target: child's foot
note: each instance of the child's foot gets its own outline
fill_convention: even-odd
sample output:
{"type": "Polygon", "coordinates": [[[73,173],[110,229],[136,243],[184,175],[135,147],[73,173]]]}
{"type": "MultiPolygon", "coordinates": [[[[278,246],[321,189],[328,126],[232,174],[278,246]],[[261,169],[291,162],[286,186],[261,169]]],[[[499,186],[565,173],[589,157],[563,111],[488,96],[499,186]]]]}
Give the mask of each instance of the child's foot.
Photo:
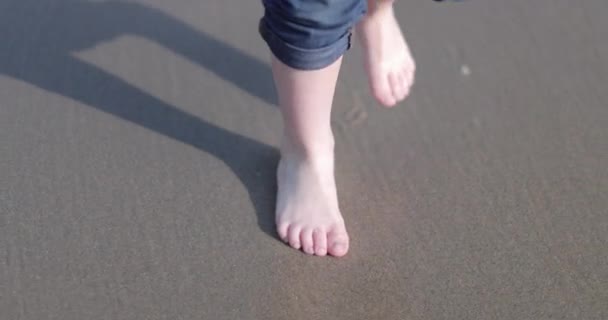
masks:
{"type": "Polygon", "coordinates": [[[309,154],[293,151],[295,149],[288,147],[283,147],[277,174],[278,182],[278,191],[276,213],[277,231],[282,240],[288,243],[295,249],[301,249],[306,253],[321,256],[328,254],[338,257],[345,255],[348,251],[349,241],[344,222],[339,209],[333,167],[333,147],[328,148],[327,152],[309,154]]]}
{"type": "Polygon", "coordinates": [[[357,24],[356,29],[359,38],[364,48],[366,56],[366,66],[372,91],[376,99],[386,106],[393,106],[398,102],[403,100],[409,93],[410,88],[413,83],[415,66],[408,47],[394,14],[393,10],[392,1],[377,1],[375,6],[370,6],[368,14],[357,24]]]}

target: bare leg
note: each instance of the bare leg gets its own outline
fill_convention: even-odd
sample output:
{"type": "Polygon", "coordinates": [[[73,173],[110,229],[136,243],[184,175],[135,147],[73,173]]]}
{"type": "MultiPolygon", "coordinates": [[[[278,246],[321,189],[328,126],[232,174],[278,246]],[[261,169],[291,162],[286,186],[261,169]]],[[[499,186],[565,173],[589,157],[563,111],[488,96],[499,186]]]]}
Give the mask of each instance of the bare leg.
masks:
{"type": "Polygon", "coordinates": [[[385,106],[393,106],[407,96],[414,79],[415,65],[407,45],[393,11],[393,0],[368,0],[368,14],[357,24],[356,29],[359,38],[365,50],[366,56],[366,67],[372,92],[376,99],[385,106]]]}
{"type": "MultiPolygon", "coordinates": [[[[309,254],[343,256],[348,252],[349,239],[339,207],[334,176],[334,140],[330,124],[330,116],[334,93],[342,59],[321,70],[305,71],[290,68],[273,57],[272,68],[285,127],[281,150],[281,160],[277,171],[278,189],[276,212],[276,223],[279,236],[293,247],[309,254]]],[[[366,51],[366,64],[371,87],[375,97],[386,106],[392,106],[406,97],[413,82],[414,63],[393,12],[392,0],[369,0],[369,12],[357,26],[357,32],[366,51]]]]}
{"type": "Polygon", "coordinates": [[[330,124],[330,116],[333,97],[341,63],[341,59],[321,70],[305,71],[290,68],[273,57],[272,66],[280,106],[284,121],[284,136],[281,148],[281,160],[277,171],[278,189],[276,212],[276,220],[278,235],[296,249],[301,249],[308,254],[342,256],[348,252],[349,241],[344,222],[339,209],[334,176],[334,140],[330,124]]]}

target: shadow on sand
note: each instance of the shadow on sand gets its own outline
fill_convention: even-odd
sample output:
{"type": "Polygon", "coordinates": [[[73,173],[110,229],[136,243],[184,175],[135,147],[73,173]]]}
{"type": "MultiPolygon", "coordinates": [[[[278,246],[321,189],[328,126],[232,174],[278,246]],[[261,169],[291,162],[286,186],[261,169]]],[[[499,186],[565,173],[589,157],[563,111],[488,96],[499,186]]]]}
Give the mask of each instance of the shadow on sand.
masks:
{"type": "Polygon", "coordinates": [[[245,186],[255,207],[259,226],[267,234],[275,237],[273,213],[276,188],[274,176],[275,167],[278,160],[278,151],[272,147],[223,129],[166,103],[95,66],[74,58],[73,53],[118,36],[132,34],[147,38],[190,60],[236,86],[265,101],[274,105],[274,95],[269,66],[211,37],[160,11],[137,4],[116,1],[94,2],[83,0],[58,0],[52,1],[26,0],[2,0],[0,4],[0,74],[26,82],[40,88],[74,99],[94,108],[156,132],[209,153],[226,163],[245,186]],[[255,80],[246,77],[251,74],[256,75],[255,80]]]}

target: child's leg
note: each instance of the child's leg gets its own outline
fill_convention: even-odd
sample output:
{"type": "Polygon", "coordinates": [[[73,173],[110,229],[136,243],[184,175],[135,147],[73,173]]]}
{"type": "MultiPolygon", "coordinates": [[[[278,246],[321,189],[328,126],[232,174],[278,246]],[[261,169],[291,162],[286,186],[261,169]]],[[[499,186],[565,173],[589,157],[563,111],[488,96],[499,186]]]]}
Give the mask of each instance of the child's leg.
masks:
{"type": "Polygon", "coordinates": [[[278,235],[293,247],[309,254],[343,256],[348,250],[349,240],[339,208],[334,177],[334,140],[330,125],[330,116],[333,97],[341,62],[341,57],[350,45],[350,28],[364,14],[366,5],[364,0],[264,0],[266,11],[259,30],[273,53],[272,67],[285,127],[281,151],[282,155],[277,174],[278,186],[276,217],[278,235]]]}
{"type": "Polygon", "coordinates": [[[386,106],[393,106],[407,96],[414,79],[415,65],[405,40],[393,12],[393,0],[368,0],[368,11],[365,17],[357,24],[356,31],[366,53],[366,66],[372,91],[377,100],[386,106]]]}
{"type": "MultiPolygon", "coordinates": [[[[260,25],[260,31],[274,55],[272,66],[285,126],[283,142],[281,148],[282,157],[278,170],[278,189],[276,216],[277,228],[280,237],[296,249],[302,249],[309,254],[343,256],[348,250],[348,235],[339,209],[334,178],[333,136],[330,125],[331,106],[342,55],[350,45],[350,28],[366,11],[366,0],[264,0],[266,11],[260,25]]],[[[393,13],[391,0],[369,0],[370,11],[356,27],[366,52],[366,64],[373,93],[381,103],[390,106],[403,99],[408,93],[413,80],[414,64],[393,13]]]]}
{"type": "Polygon", "coordinates": [[[330,125],[330,114],[334,91],[341,62],[341,58],[329,66],[320,70],[306,71],[292,69],[273,57],[273,70],[284,121],[284,137],[281,148],[281,159],[278,170],[278,189],[276,219],[279,236],[295,248],[310,254],[342,256],[347,252],[349,241],[344,222],[339,209],[334,176],[334,140],[330,125]]]}

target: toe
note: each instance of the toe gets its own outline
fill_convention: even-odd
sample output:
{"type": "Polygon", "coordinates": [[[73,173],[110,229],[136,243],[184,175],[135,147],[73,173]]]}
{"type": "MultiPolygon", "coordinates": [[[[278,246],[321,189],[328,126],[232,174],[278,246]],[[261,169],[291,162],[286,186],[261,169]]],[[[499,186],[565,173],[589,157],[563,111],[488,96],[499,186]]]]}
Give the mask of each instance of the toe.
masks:
{"type": "Polygon", "coordinates": [[[402,91],[403,95],[400,98],[400,100],[402,100],[406,98],[409,95],[410,89],[411,84],[410,86],[411,81],[406,72],[407,71],[402,71],[400,74],[400,84],[402,87],[402,91]]]}
{"type": "Polygon", "coordinates": [[[415,67],[410,66],[410,67],[405,66],[403,72],[404,70],[404,75],[405,73],[408,77],[408,81],[409,79],[410,83],[412,83],[414,79],[415,71],[415,67]]]}
{"type": "Polygon", "coordinates": [[[390,87],[389,80],[385,77],[375,76],[372,81],[372,91],[375,98],[379,102],[385,106],[389,107],[393,106],[396,102],[393,96],[392,91],[390,87]]]}
{"type": "Polygon", "coordinates": [[[307,228],[303,229],[300,235],[300,239],[303,251],[308,254],[314,254],[313,234],[313,230],[310,228],[307,228]]]}
{"type": "Polygon", "coordinates": [[[405,78],[405,83],[407,86],[408,92],[414,83],[415,75],[415,71],[411,68],[406,68],[403,70],[404,80],[405,78]]]}
{"type": "Polygon", "coordinates": [[[285,223],[282,223],[277,225],[277,233],[280,239],[284,242],[288,242],[288,236],[287,238],[289,225],[285,223]]]}
{"type": "Polygon", "coordinates": [[[318,256],[325,256],[327,253],[327,236],[324,230],[319,229],[315,229],[313,233],[314,249],[315,254],[318,256]]]}
{"type": "Polygon", "coordinates": [[[328,235],[328,253],[332,255],[337,257],[341,257],[345,255],[348,251],[349,245],[349,239],[344,226],[336,226],[328,235]]]}
{"type": "Polygon", "coordinates": [[[392,95],[394,99],[396,102],[402,100],[404,95],[403,90],[402,79],[400,75],[400,73],[396,72],[389,74],[389,81],[391,88],[392,95]]]}
{"type": "Polygon", "coordinates": [[[296,249],[300,249],[301,247],[300,237],[301,229],[299,226],[292,225],[289,227],[288,236],[290,246],[296,249]]]}

